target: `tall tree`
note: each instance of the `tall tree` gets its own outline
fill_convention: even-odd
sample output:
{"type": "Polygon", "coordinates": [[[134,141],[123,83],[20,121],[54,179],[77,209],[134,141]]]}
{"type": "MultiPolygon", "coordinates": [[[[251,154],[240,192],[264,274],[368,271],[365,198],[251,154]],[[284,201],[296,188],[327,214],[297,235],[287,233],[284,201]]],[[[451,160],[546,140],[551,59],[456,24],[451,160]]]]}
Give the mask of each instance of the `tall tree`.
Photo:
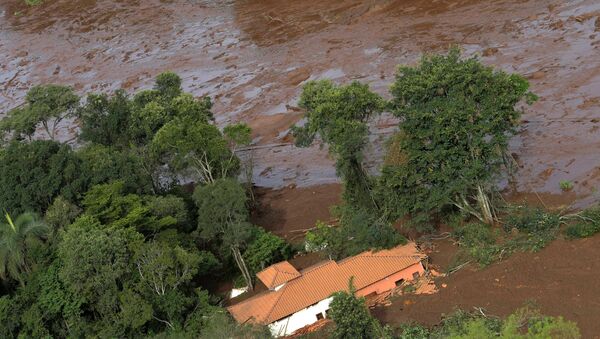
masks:
{"type": "Polygon", "coordinates": [[[69,146],[52,141],[43,140],[26,143],[12,142],[0,152],[0,184],[3,188],[0,192],[0,207],[12,214],[16,214],[28,211],[45,212],[56,196],[61,195],[67,200],[74,201],[80,198],[80,194],[86,190],[86,184],[81,172],[81,162],[76,157],[69,146]]]}
{"type": "Polygon", "coordinates": [[[223,246],[229,249],[250,290],[253,290],[252,278],[249,270],[241,253],[244,248],[253,234],[253,226],[248,222],[247,197],[245,191],[235,179],[223,178],[203,186],[197,186],[194,193],[194,199],[198,208],[198,232],[201,237],[208,240],[212,240],[217,239],[221,241],[223,246]]]}
{"type": "Polygon", "coordinates": [[[152,146],[156,155],[165,160],[173,171],[177,173],[193,173],[201,183],[214,183],[217,179],[234,176],[239,168],[239,160],[229,148],[228,143],[216,126],[200,121],[195,121],[189,118],[177,118],[164,125],[157,133],[152,142],[152,146]]]}
{"type": "Polygon", "coordinates": [[[425,55],[416,67],[399,67],[395,82],[391,88],[393,112],[401,121],[399,134],[396,139],[396,163],[386,163],[382,170],[380,199],[384,201],[386,212],[397,218],[409,215],[416,219],[426,220],[432,214],[452,204],[488,223],[494,219],[494,212],[489,197],[500,169],[504,161],[510,136],[515,132],[521,112],[516,106],[521,101],[532,102],[537,98],[528,90],[529,84],[522,76],[495,70],[480,63],[476,58],[462,59],[458,49],[453,49],[446,55],[425,55]]]}
{"type": "Polygon", "coordinates": [[[129,147],[128,131],[132,105],[129,98],[124,90],[116,90],[110,98],[107,94],[89,94],[84,105],[78,111],[78,116],[80,120],[81,131],[79,137],[81,140],[106,146],[119,147],[129,147]]]}
{"type": "Polygon", "coordinates": [[[383,110],[385,103],[381,97],[369,90],[368,86],[355,81],[346,86],[338,86],[327,80],[321,81],[311,81],[304,86],[298,106],[306,110],[306,123],[302,126],[294,126],[292,130],[296,140],[296,145],[302,147],[308,147],[317,135],[328,145],[330,154],[335,158],[337,172],[344,182],[344,200],[351,205],[372,209],[377,205],[371,194],[372,188],[372,182],[363,166],[363,151],[368,139],[368,122],[370,118],[383,110]]]}
{"type": "Polygon", "coordinates": [[[7,212],[5,215],[5,223],[0,224],[0,278],[5,280],[9,278],[17,280],[22,286],[25,285],[26,276],[31,270],[31,264],[28,258],[28,252],[33,241],[41,239],[46,235],[48,228],[37,216],[31,213],[25,213],[18,216],[14,221],[7,212]]]}
{"type": "Polygon", "coordinates": [[[29,90],[26,96],[26,102],[25,106],[9,112],[8,116],[3,119],[0,125],[3,132],[13,132],[13,137],[20,139],[24,137],[31,139],[37,127],[40,123],[49,137],[54,140],[56,136],[56,132],[62,120],[74,116],[80,100],[70,87],[50,84],[51,85],[35,86],[29,90]]]}

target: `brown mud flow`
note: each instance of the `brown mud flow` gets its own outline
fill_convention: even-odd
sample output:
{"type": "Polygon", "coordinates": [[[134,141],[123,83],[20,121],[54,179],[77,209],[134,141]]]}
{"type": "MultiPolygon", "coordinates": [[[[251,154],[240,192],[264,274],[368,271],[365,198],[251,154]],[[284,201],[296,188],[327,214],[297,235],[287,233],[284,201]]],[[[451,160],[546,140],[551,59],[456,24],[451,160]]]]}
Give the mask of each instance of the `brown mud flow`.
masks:
{"type": "MultiPolygon", "coordinates": [[[[220,125],[235,121],[246,121],[253,127],[257,143],[262,145],[289,142],[288,127],[299,120],[301,113],[294,107],[303,83],[309,79],[330,78],[342,82],[357,79],[368,83],[378,92],[386,96],[397,63],[415,63],[422,52],[441,52],[452,44],[459,44],[468,55],[480,54],[484,63],[527,75],[541,100],[526,111],[522,132],[513,140],[511,148],[520,165],[516,187],[518,191],[560,193],[559,181],[572,181],[580,205],[593,201],[600,178],[598,149],[600,145],[600,3],[592,0],[560,1],[556,0],[504,1],[447,0],[293,1],[259,0],[220,1],[52,0],[40,7],[28,8],[19,0],[5,0],[0,3],[0,108],[5,109],[16,106],[32,84],[53,82],[73,85],[79,91],[108,91],[123,86],[131,91],[150,86],[158,72],[173,70],[183,76],[185,89],[196,95],[210,95],[215,100],[215,114],[220,125]]],[[[304,186],[335,182],[335,172],[326,151],[318,148],[298,149],[284,145],[256,150],[255,182],[260,186],[280,187],[292,183],[304,186]]],[[[381,118],[373,123],[374,132],[381,132],[373,147],[373,164],[378,163],[385,128],[393,119],[381,118]]]]}
{"type": "MultiPolygon", "coordinates": [[[[505,316],[528,303],[538,307],[546,315],[561,316],[578,324],[584,338],[600,338],[600,297],[598,293],[600,282],[596,277],[600,267],[600,258],[597,253],[600,246],[600,237],[596,236],[591,238],[571,241],[557,240],[538,253],[517,253],[503,261],[481,270],[469,266],[447,277],[435,279],[439,290],[435,295],[409,295],[400,297],[387,307],[378,307],[372,313],[383,322],[393,325],[414,321],[427,325],[435,325],[439,323],[443,315],[452,313],[457,308],[474,312],[474,307],[483,308],[488,315],[505,316]]],[[[447,255],[453,251],[449,250],[445,239],[441,244],[443,252],[432,256],[432,264],[439,264],[442,268],[449,262],[447,255]]]]}

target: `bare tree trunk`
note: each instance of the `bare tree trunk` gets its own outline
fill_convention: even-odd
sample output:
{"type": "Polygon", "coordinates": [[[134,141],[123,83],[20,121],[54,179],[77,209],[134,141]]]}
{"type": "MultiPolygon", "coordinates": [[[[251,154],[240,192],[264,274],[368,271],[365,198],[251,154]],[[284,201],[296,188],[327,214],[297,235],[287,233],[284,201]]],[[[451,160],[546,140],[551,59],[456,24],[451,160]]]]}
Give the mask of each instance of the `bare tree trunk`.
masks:
{"type": "Polygon", "coordinates": [[[471,214],[482,222],[490,225],[493,224],[496,218],[492,204],[489,197],[486,193],[481,185],[477,185],[477,194],[473,197],[477,204],[474,208],[465,197],[457,197],[457,201],[453,201],[454,205],[464,212],[471,214]]]}
{"type": "Polygon", "coordinates": [[[496,220],[495,215],[489,197],[485,192],[482,186],[478,184],[477,189],[477,194],[476,199],[484,222],[491,225],[496,220]]]}
{"type": "Polygon", "coordinates": [[[246,282],[248,289],[248,291],[253,291],[252,279],[246,264],[241,255],[239,248],[236,246],[232,246],[231,249],[235,260],[246,282]]]}

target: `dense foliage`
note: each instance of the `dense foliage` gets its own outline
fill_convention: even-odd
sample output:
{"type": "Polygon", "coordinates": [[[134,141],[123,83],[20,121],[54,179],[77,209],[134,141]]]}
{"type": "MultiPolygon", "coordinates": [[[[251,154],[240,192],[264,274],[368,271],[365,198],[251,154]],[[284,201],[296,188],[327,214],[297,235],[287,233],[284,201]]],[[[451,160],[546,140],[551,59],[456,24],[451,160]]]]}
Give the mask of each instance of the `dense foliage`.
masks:
{"type": "Polygon", "coordinates": [[[318,135],[336,161],[337,172],[344,184],[343,201],[352,209],[360,209],[384,221],[409,220],[421,229],[431,228],[428,222],[443,212],[458,210],[472,215],[490,225],[496,218],[493,196],[495,184],[505,163],[509,137],[516,132],[521,112],[517,107],[521,102],[532,103],[537,97],[528,90],[529,84],[522,76],[498,71],[484,65],[475,58],[462,59],[458,49],[454,48],[446,55],[425,55],[415,67],[403,66],[399,68],[391,92],[393,99],[388,103],[364,85],[357,82],[340,86],[326,80],[308,82],[304,87],[298,104],[306,111],[305,122],[292,128],[298,146],[309,146],[318,135]],[[369,175],[364,166],[364,150],[369,138],[369,120],[387,108],[399,119],[399,130],[388,142],[388,151],[378,176],[369,175]]]}
{"type": "Polygon", "coordinates": [[[392,89],[392,112],[401,119],[399,135],[397,139],[399,149],[403,155],[398,162],[386,164],[382,170],[380,196],[386,211],[395,217],[412,216],[415,221],[426,220],[432,215],[451,205],[472,214],[484,222],[491,223],[494,218],[494,210],[489,198],[504,160],[510,136],[514,133],[521,113],[515,106],[522,101],[533,102],[536,97],[528,91],[529,83],[521,76],[494,70],[482,64],[475,58],[461,59],[458,49],[452,49],[448,55],[424,56],[416,67],[399,67],[392,89]]]}
{"type": "Polygon", "coordinates": [[[376,202],[371,198],[372,183],[362,163],[364,157],[363,150],[368,140],[368,127],[367,123],[371,117],[381,112],[384,107],[383,99],[369,90],[368,86],[355,82],[345,86],[338,86],[327,80],[321,81],[311,81],[304,86],[298,106],[306,110],[306,122],[303,127],[296,126],[292,128],[298,146],[306,147],[310,145],[318,134],[329,147],[329,151],[334,157],[336,161],[336,169],[344,184],[344,200],[351,205],[369,209],[376,207],[376,202]]]}
{"type": "Polygon", "coordinates": [[[388,223],[363,210],[354,210],[346,206],[341,206],[334,211],[339,218],[339,226],[328,225],[319,221],[315,229],[307,233],[305,242],[307,251],[324,251],[331,259],[340,259],[357,254],[370,249],[377,249],[390,248],[407,242],[405,238],[401,235],[388,223]]]}
{"type": "Polygon", "coordinates": [[[582,338],[577,325],[560,317],[551,317],[543,315],[533,307],[527,306],[517,310],[505,319],[489,316],[484,316],[480,313],[469,313],[462,311],[458,311],[446,317],[437,327],[430,329],[417,325],[405,324],[398,329],[400,339],[450,338],[457,339],[478,338],[531,339],[556,338],[575,339],[582,338]]]}
{"type": "Polygon", "coordinates": [[[348,291],[337,292],[333,294],[328,316],[335,324],[335,328],[331,336],[333,338],[345,339],[346,338],[367,339],[372,338],[391,338],[388,328],[383,328],[375,318],[371,316],[366,306],[364,297],[356,297],[352,277],[349,282],[349,287],[348,291]]]}
{"type": "Polygon", "coordinates": [[[219,305],[220,297],[208,294],[203,282],[236,277],[235,262],[250,285],[257,270],[292,254],[285,241],[249,223],[247,191],[236,179],[240,165],[234,149],[250,142],[250,129],[244,124],[228,126],[223,134],[213,123],[210,99],[199,99],[181,91],[181,80],[174,72],[158,75],[154,89],[139,92],[131,97],[120,89],[112,95],[90,93],[84,102],[67,87],[51,85],[34,87],[28,94],[25,105],[9,113],[2,123],[6,143],[0,151],[0,178],[4,189],[0,197],[0,208],[7,212],[0,228],[0,337],[142,337],[149,336],[211,338],[222,335],[265,338],[270,335],[265,328],[235,323],[219,305]],[[62,120],[77,115],[81,123],[78,149],[53,140],[62,120]],[[197,182],[193,196],[179,185],[181,177],[197,182]]]}

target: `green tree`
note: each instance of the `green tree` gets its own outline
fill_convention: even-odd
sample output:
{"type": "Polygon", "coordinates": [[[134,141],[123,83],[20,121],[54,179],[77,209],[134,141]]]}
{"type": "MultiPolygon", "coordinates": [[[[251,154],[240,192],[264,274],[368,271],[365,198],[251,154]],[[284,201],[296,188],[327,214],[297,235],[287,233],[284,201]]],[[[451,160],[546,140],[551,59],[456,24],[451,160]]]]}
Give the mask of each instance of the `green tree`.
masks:
{"type": "Polygon", "coordinates": [[[373,184],[363,166],[363,150],[368,141],[368,127],[367,123],[371,117],[379,113],[384,109],[385,103],[382,98],[369,90],[368,86],[355,81],[346,86],[338,86],[327,80],[321,81],[311,81],[304,86],[298,106],[306,110],[305,117],[307,121],[302,127],[293,125],[292,130],[296,140],[296,145],[302,147],[308,147],[318,134],[329,147],[329,151],[335,159],[337,172],[344,182],[344,201],[351,205],[369,209],[377,208],[377,205],[371,194],[373,184]]]}
{"type": "Polygon", "coordinates": [[[518,124],[521,113],[515,106],[522,101],[533,102],[537,97],[528,91],[529,84],[522,76],[494,70],[482,64],[475,58],[461,59],[459,49],[453,49],[446,55],[424,56],[416,67],[403,66],[398,69],[396,80],[391,88],[393,113],[401,120],[397,146],[402,155],[396,164],[388,164],[383,167],[378,196],[384,203],[386,212],[394,218],[410,215],[417,221],[427,220],[431,214],[453,205],[489,224],[494,218],[494,211],[489,196],[505,158],[509,139],[518,124]]]}
{"type": "Polygon", "coordinates": [[[141,194],[155,192],[152,174],[154,169],[146,167],[147,164],[144,158],[132,149],[119,149],[115,147],[104,146],[99,144],[90,144],[78,150],[76,154],[81,161],[82,175],[86,180],[87,185],[91,186],[99,184],[103,184],[118,180],[123,182],[124,188],[127,192],[141,194]]]}
{"type": "Polygon", "coordinates": [[[406,239],[400,234],[387,222],[363,210],[355,210],[347,206],[339,206],[334,210],[334,214],[339,218],[338,226],[334,227],[318,221],[315,229],[307,233],[305,241],[307,250],[316,251],[324,251],[331,259],[340,259],[357,254],[370,249],[376,249],[391,248],[403,243],[406,243],[406,239]]]}
{"type": "Polygon", "coordinates": [[[364,297],[357,297],[355,294],[356,290],[353,284],[353,277],[349,282],[349,288],[348,292],[343,291],[334,293],[332,296],[333,298],[330,304],[330,309],[327,316],[332,319],[336,326],[332,334],[332,338],[361,338],[366,339],[378,337],[382,338],[387,336],[385,332],[381,327],[377,320],[371,316],[366,306],[364,297]]]}
{"type": "Polygon", "coordinates": [[[249,290],[253,290],[252,278],[241,252],[252,237],[254,227],[248,222],[247,197],[245,191],[236,180],[225,178],[203,186],[197,186],[194,192],[194,199],[198,208],[198,232],[201,238],[208,240],[220,240],[223,246],[229,249],[237,265],[245,280],[249,290]]]}
{"type": "Polygon", "coordinates": [[[142,195],[126,194],[123,182],[118,181],[112,183],[93,186],[85,195],[82,203],[85,208],[85,213],[97,219],[103,224],[113,227],[122,228],[132,227],[145,234],[155,234],[161,230],[168,227],[175,226],[179,220],[170,215],[155,216],[142,195]]]}
{"type": "Polygon", "coordinates": [[[211,113],[212,103],[209,97],[204,97],[199,100],[195,99],[190,93],[183,93],[172,100],[168,108],[172,112],[171,115],[175,117],[185,118],[186,117],[190,118],[194,121],[201,121],[207,123],[214,120],[212,112],[211,113]]]}
{"type": "Polygon", "coordinates": [[[10,111],[7,117],[2,120],[1,127],[4,132],[14,132],[13,137],[19,139],[26,137],[30,139],[35,132],[36,127],[41,124],[49,137],[54,140],[56,135],[56,131],[62,120],[73,116],[79,104],[79,98],[69,86],[52,85],[35,86],[29,90],[26,96],[26,103],[24,107],[10,111]]]}
{"type": "Polygon", "coordinates": [[[154,88],[157,91],[163,96],[170,99],[177,97],[181,92],[181,85],[182,81],[180,77],[176,73],[172,72],[163,72],[157,76],[154,88]]]}
{"type": "Polygon", "coordinates": [[[78,112],[78,116],[81,122],[80,125],[81,130],[79,137],[82,140],[106,146],[127,147],[129,143],[127,131],[128,131],[132,105],[127,95],[124,90],[116,90],[111,97],[105,94],[89,94],[85,103],[78,112]]]}
{"type": "Polygon", "coordinates": [[[82,177],[80,161],[76,158],[69,146],[50,141],[34,141],[30,143],[12,142],[0,152],[0,183],[3,189],[0,193],[0,208],[14,214],[30,211],[44,212],[57,196],[61,195],[67,200],[76,201],[86,189],[85,181],[82,177]]]}
{"type": "Polygon", "coordinates": [[[173,247],[165,243],[154,241],[145,243],[137,252],[134,259],[141,283],[152,293],[159,295],[165,295],[168,291],[184,287],[193,277],[197,272],[201,259],[199,254],[185,249],[179,246],[173,247]]]}
{"type": "Polygon", "coordinates": [[[131,228],[110,228],[101,224],[92,217],[84,215],[68,227],[58,248],[57,254],[62,264],[59,273],[60,278],[67,288],[71,290],[82,299],[91,313],[93,321],[116,322],[118,318],[117,316],[121,306],[119,296],[127,282],[131,280],[133,273],[132,258],[135,251],[143,241],[143,236],[131,228]]]}
{"type": "Polygon", "coordinates": [[[291,256],[292,250],[289,245],[281,238],[269,232],[265,231],[261,228],[258,228],[258,234],[255,240],[251,242],[244,252],[243,257],[247,263],[250,271],[255,274],[271,264],[287,259],[291,256]]]}
{"type": "Polygon", "coordinates": [[[133,109],[130,118],[130,127],[128,131],[131,141],[138,145],[144,145],[151,141],[153,137],[156,133],[165,123],[171,119],[165,107],[161,104],[155,101],[152,101],[141,107],[137,107],[133,109]]]}
{"type": "Polygon", "coordinates": [[[60,196],[58,196],[53,202],[51,206],[47,210],[44,216],[44,220],[48,226],[50,226],[53,230],[57,230],[66,226],[70,224],[81,214],[82,210],[77,206],[68,201],[60,196]]]}
{"type": "MultiPolygon", "coordinates": [[[[225,338],[261,339],[272,338],[272,335],[267,326],[256,325],[251,323],[243,324],[238,324],[223,310],[215,310],[204,320],[206,325],[200,330],[200,339],[225,338]]],[[[193,331],[190,336],[195,337],[196,335],[193,331]]]]}
{"type": "Polygon", "coordinates": [[[516,311],[507,318],[502,328],[500,337],[503,338],[554,338],[575,339],[582,338],[576,323],[568,321],[560,317],[550,317],[541,315],[539,311],[533,308],[526,306],[516,311]]]}
{"type": "Polygon", "coordinates": [[[218,179],[236,175],[239,168],[239,160],[229,148],[226,140],[216,126],[204,122],[194,121],[189,118],[176,118],[163,126],[157,133],[152,142],[153,149],[159,158],[164,159],[175,173],[193,173],[203,183],[212,183],[218,179]]]}
{"type": "Polygon", "coordinates": [[[47,233],[48,227],[42,222],[33,213],[25,213],[20,215],[13,221],[10,215],[7,212],[5,215],[6,223],[0,224],[0,278],[4,280],[11,278],[16,280],[24,287],[27,276],[31,271],[31,263],[28,254],[33,242],[43,239],[47,233]]]}

